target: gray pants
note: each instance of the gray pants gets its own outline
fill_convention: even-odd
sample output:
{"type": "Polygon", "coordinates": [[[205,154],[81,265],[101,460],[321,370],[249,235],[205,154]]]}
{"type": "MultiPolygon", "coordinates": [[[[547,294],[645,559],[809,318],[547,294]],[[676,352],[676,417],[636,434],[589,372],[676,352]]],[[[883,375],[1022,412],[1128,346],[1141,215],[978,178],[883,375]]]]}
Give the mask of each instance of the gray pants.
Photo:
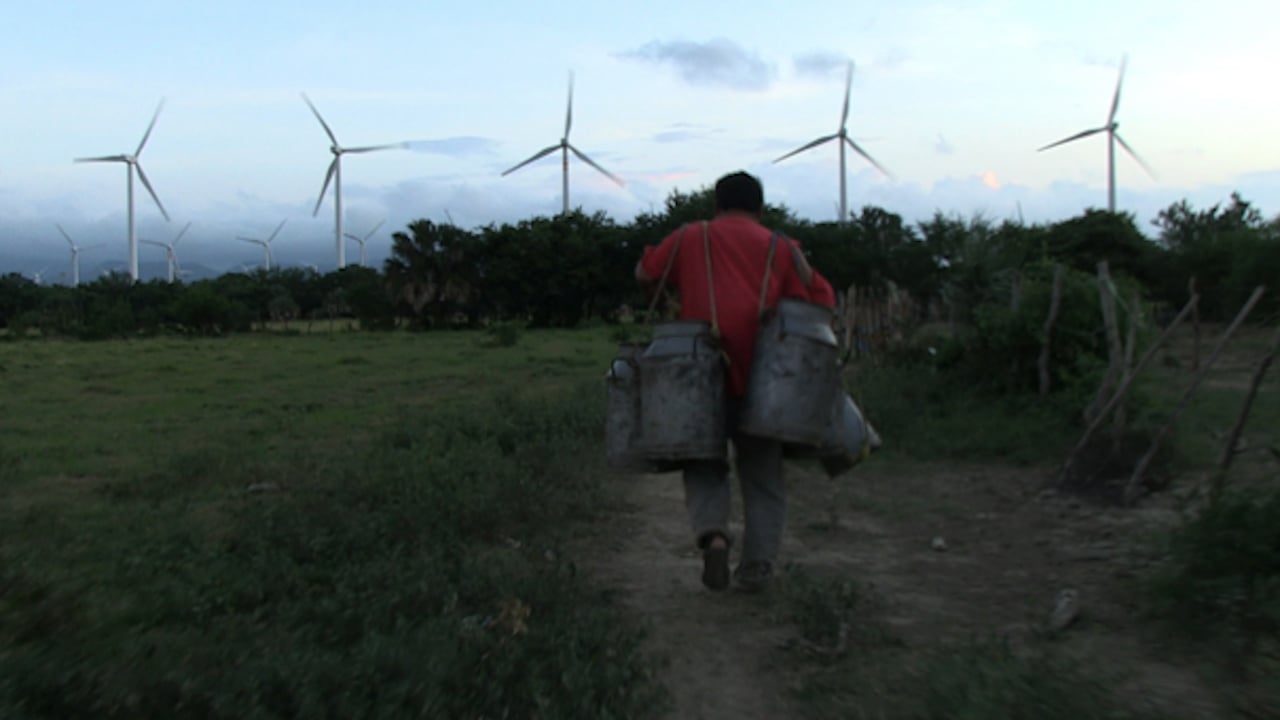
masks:
{"type": "MultiPolygon", "coordinates": [[[[736,432],[731,436],[736,456],[734,465],[740,482],[744,515],[744,527],[741,562],[774,562],[781,544],[786,506],[782,467],[782,446],[778,441],[749,436],[736,432]]],[[[687,464],[683,473],[686,506],[698,548],[704,548],[713,534],[721,534],[732,543],[729,527],[731,492],[728,463],[717,461],[701,461],[687,464]]],[[[728,416],[731,428],[736,426],[736,408],[731,407],[728,416]]]]}

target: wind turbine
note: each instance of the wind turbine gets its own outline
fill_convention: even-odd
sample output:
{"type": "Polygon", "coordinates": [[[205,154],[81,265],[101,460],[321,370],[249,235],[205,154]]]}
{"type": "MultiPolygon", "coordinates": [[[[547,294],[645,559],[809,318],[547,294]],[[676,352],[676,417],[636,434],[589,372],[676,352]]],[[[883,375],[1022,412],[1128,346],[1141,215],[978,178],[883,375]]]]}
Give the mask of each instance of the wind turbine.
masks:
{"type": "Polygon", "coordinates": [[[74,162],[121,162],[127,165],[127,206],[128,228],[129,274],[132,281],[138,282],[138,247],[134,211],[134,186],[133,182],[135,170],[142,183],[155,202],[167,222],[169,217],[143,170],[138,157],[148,140],[164,104],[162,98],[137,148],[132,154],[128,154],[83,158],[76,158],[74,162]]]}
{"type": "Polygon", "coordinates": [[[83,251],[103,246],[102,243],[84,247],[77,246],[71,237],[59,224],[55,223],[57,228],[70,245],[71,249],[72,277],[72,286],[77,287],[79,283],[80,270],[79,259],[79,254],[83,251]]]}
{"type": "Polygon", "coordinates": [[[560,141],[556,144],[546,147],[527,159],[502,173],[502,176],[506,176],[531,163],[559,150],[562,154],[562,187],[563,199],[562,210],[565,215],[569,213],[569,156],[570,152],[621,187],[625,187],[624,182],[616,176],[607,171],[575,147],[568,141],[572,122],[573,77],[570,72],[568,91],[568,99],[564,133],[560,141]]]}
{"type": "Polygon", "coordinates": [[[846,144],[887,177],[892,178],[891,174],[867,153],[848,135],[846,126],[849,110],[851,86],[854,63],[850,61],[847,69],[846,90],[838,132],[820,137],[774,160],[775,163],[836,139],[839,149],[840,175],[840,189],[839,222],[843,224],[848,218],[846,172],[846,144]]]}
{"type": "Polygon", "coordinates": [[[304,92],[302,97],[320,123],[331,142],[330,150],[334,157],[329,167],[312,216],[317,215],[330,182],[334,181],[335,194],[334,198],[335,210],[335,237],[337,257],[337,269],[345,268],[345,247],[344,242],[341,185],[341,159],[345,153],[363,153],[385,149],[408,148],[408,142],[382,145],[345,148],[340,145],[334,133],[304,92]]]}
{"type": "Polygon", "coordinates": [[[350,233],[346,233],[346,237],[358,243],[360,247],[360,259],[359,263],[362,268],[366,265],[366,243],[370,238],[381,226],[386,221],[381,219],[371,230],[362,237],[350,233]]]}
{"type": "Polygon", "coordinates": [[[1117,82],[1107,122],[1104,126],[1083,131],[1038,149],[1042,151],[1096,134],[1105,132],[1107,136],[1108,182],[1108,211],[1115,213],[1115,146],[1117,142],[1143,169],[1146,173],[1154,179],[1154,174],[1150,168],[1118,133],[1118,123],[1116,119],[1127,59],[1126,55],[1121,61],[1117,82]]]}
{"type": "Polygon", "coordinates": [[[159,247],[165,248],[168,265],[168,282],[173,283],[182,274],[179,265],[174,248],[190,227],[191,222],[188,222],[171,242],[167,243],[157,242],[159,241],[142,240],[139,242],[159,247]]]}
{"type": "Polygon", "coordinates": [[[37,286],[42,286],[42,278],[43,274],[48,270],[47,266],[40,270],[32,273],[33,282],[37,286]]]}
{"type": "Polygon", "coordinates": [[[237,236],[238,240],[260,245],[264,248],[265,260],[265,270],[270,272],[272,261],[272,256],[270,248],[271,243],[283,227],[287,221],[287,219],[281,222],[266,240],[241,236],[237,236]]]}

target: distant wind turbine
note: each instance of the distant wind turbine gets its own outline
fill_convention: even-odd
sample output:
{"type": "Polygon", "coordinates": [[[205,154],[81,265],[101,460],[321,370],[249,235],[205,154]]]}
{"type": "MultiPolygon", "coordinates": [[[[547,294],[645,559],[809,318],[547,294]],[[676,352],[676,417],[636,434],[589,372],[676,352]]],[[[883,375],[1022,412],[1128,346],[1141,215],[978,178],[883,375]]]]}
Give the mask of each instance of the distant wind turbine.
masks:
{"type": "Polygon", "coordinates": [[[562,210],[565,215],[569,213],[569,156],[570,152],[621,187],[625,187],[625,183],[618,177],[607,171],[571,144],[569,138],[572,122],[573,80],[573,76],[570,72],[567,109],[564,133],[560,141],[556,144],[547,147],[501,174],[506,176],[527,165],[559,150],[562,154],[562,193],[563,197],[562,210]]]}
{"type": "Polygon", "coordinates": [[[48,270],[47,266],[40,270],[32,273],[32,277],[34,284],[38,286],[42,285],[43,279],[43,274],[48,270]]]}
{"type": "Polygon", "coordinates": [[[133,181],[135,169],[139,178],[167,221],[169,217],[143,170],[138,157],[148,140],[164,104],[163,98],[159,104],[148,127],[137,148],[132,154],[128,154],[83,158],[76,158],[74,162],[121,162],[127,165],[127,201],[129,268],[129,274],[132,281],[138,282],[138,248],[134,212],[134,188],[133,181]]]}
{"type": "Polygon", "coordinates": [[[60,225],[55,223],[57,228],[70,245],[71,249],[72,281],[72,286],[77,287],[79,283],[80,271],[79,256],[81,252],[103,246],[103,244],[96,244],[84,247],[79,247],[70,236],[60,225]]]}
{"type": "Polygon", "coordinates": [[[846,88],[839,129],[835,133],[820,137],[774,160],[775,163],[836,139],[839,149],[840,175],[840,188],[839,223],[846,223],[848,216],[846,170],[846,144],[887,177],[892,178],[893,176],[849,137],[846,127],[850,104],[851,83],[854,66],[853,62],[849,62],[847,67],[846,88]]]}
{"type": "Polygon", "coordinates": [[[1038,149],[1042,151],[1103,132],[1107,134],[1108,179],[1108,211],[1115,213],[1115,146],[1117,142],[1143,169],[1154,180],[1154,174],[1150,168],[1118,133],[1118,123],[1116,117],[1127,60],[1127,56],[1122,58],[1119,73],[1107,122],[1104,126],[1083,131],[1038,149]]]}
{"type": "Polygon", "coordinates": [[[366,243],[370,238],[381,226],[386,220],[380,220],[371,230],[362,237],[350,233],[346,233],[346,237],[358,243],[360,247],[360,258],[359,263],[361,267],[366,266],[366,243]]]}
{"type": "Polygon", "coordinates": [[[191,226],[191,222],[188,222],[171,242],[167,243],[157,242],[159,241],[141,240],[140,242],[151,245],[164,248],[166,251],[166,256],[168,264],[168,282],[172,283],[183,274],[180,269],[175,250],[176,245],[191,226]]]}
{"type": "Polygon", "coordinates": [[[334,133],[309,98],[303,92],[302,97],[317,119],[331,141],[330,151],[333,155],[333,160],[329,167],[312,216],[317,215],[330,182],[334,181],[335,229],[335,238],[337,257],[337,268],[342,269],[346,266],[343,226],[341,162],[342,156],[347,153],[361,153],[389,149],[406,148],[410,145],[406,142],[382,145],[344,148],[339,143],[334,133]]]}
{"type": "Polygon", "coordinates": [[[241,236],[237,236],[238,240],[260,245],[264,248],[265,264],[265,270],[270,271],[272,264],[272,257],[270,245],[287,221],[287,219],[281,222],[266,240],[241,236]]]}

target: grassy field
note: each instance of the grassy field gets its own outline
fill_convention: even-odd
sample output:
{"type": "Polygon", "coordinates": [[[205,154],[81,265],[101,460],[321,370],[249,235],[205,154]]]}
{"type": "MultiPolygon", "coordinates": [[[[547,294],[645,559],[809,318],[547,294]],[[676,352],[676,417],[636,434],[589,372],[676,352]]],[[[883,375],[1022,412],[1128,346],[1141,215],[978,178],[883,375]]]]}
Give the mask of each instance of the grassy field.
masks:
{"type": "Polygon", "coordinates": [[[600,470],[600,375],[614,349],[602,332],[541,332],[510,348],[491,347],[479,333],[254,335],[223,339],[88,343],[32,342],[0,344],[0,375],[5,383],[0,463],[0,715],[4,717],[639,717],[661,705],[637,648],[638,632],[566,559],[561,546],[608,501],[600,470]]]}
{"type": "MultiPolygon", "coordinates": [[[[0,343],[0,717],[556,717],[650,717],[668,704],[638,618],[574,563],[598,521],[654,511],[618,503],[619,481],[601,466],[602,373],[614,351],[611,330],[590,330],[525,332],[508,348],[480,332],[274,332],[215,339],[0,343]]],[[[913,543],[892,543],[937,532],[963,537],[1025,487],[1036,493],[1078,435],[1077,397],[998,399],[914,369],[870,362],[851,369],[850,385],[887,443],[859,480],[847,510],[877,525],[891,552],[841,540],[840,528],[804,529],[829,500],[809,484],[796,493],[797,529],[806,543],[831,542],[842,562],[788,578],[770,603],[772,622],[802,639],[780,656],[800,710],[810,716],[963,717],[1082,717],[1101,707],[1115,717],[1132,716],[1112,703],[1105,662],[1085,671],[1051,644],[1028,659],[987,638],[982,619],[998,593],[985,589],[966,604],[976,580],[963,567],[948,576],[924,542],[928,573],[913,543]],[[861,581],[879,571],[888,584],[933,583],[924,595],[952,607],[976,639],[903,646],[861,581]],[[813,651],[845,644],[851,651],[836,657],[813,651]],[[905,569],[884,575],[886,558],[905,569]]],[[[1224,590],[1275,577],[1268,551],[1255,556],[1208,554],[1205,548],[1258,550],[1273,522],[1246,503],[1221,510],[1190,532],[1163,592],[1192,623],[1222,614],[1224,590]],[[1245,523],[1259,533],[1228,535],[1245,523]]],[[[1198,393],[1173,437],[1166,467],[1179,494],[1208,475],[1267,336],[1252,331],[1235,343],[1198,393]]],[[[1275,487],[1271,447],[1280,447],[1280,382],[1273,373],[1256,402],[1233,483],[1275,487]]],[[[991,542],[1027,557],[987,552],[982,568],[1041,574],[1040,545],[1025,542],[1062,518],[1057,506],[1023,506],[991,542]]],[[[1137,426],[1157,428],[1191,379],[1184,337],[1147,376],[1131,416],[1137,426]]],[[[1274,595],[1260,595],[1252,605],[1227,607],[1248,627],[1275,634],[1274,595]]],[[[1151,606],[1136,581],[1120,586],[1107,571],[1089,588],[1091,600],[1106,589],[1151,606]]],[[[1083,507],[1077,525],[1083,538],[1111,531],[1106,509],[1083,507]]],[[[679,613],[702,612],[703,596],[687,592],[679,613]]],[[[637,558],[646,570],[666,567],[665,555],[637,558]]],[[[1120,628],[1158,627],[1126,614],[1120,628]]],[[[742,617],[725,616],[725,634],[741,630],[742,617]]],[[[929,604],[909,614],[927,625],[929,604]]],[[[964,558],[963,544],[945,557],[964,558]]]]}

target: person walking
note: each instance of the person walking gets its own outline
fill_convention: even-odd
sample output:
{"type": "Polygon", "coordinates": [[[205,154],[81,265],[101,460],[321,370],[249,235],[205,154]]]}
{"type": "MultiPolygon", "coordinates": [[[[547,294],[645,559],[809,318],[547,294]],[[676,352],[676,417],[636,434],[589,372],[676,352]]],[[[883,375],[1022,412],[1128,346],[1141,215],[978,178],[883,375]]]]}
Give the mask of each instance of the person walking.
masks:
{"type": "MultiPolygon", "coordinates": [[[[665,277],[665,283],[679,292],[681,320],[718,321],[719,339],[728,364],[725,375],[726,419],[741,489],[744,515],[742,545],[733,579],[743,591],[761,591],[769,585],[782,538],[786,508],[781,442],[747,435],[736,428],[746,390],[759,326],[762,289],[765,308],[774,307],[781,298],[794,298],[833,308],[836,299],[829,283],[809,265],[797,243],[763,226],[764,195],[760,180],[742,171],[721,177],[714,187],[715,215],[710,221],[684,225],[644,252],[635,269],[637,281],[647,286],[665,277]],[[767,289],[765,268],[771,262],[767,289]]],[[[730,584],[729,557],[734,540],[729,530],[731,491],[727,461],[690,461],[683,469],[685,503],[697,547],[703,554],[702,583],[711,590],[725,590],[730,584]]]]}

